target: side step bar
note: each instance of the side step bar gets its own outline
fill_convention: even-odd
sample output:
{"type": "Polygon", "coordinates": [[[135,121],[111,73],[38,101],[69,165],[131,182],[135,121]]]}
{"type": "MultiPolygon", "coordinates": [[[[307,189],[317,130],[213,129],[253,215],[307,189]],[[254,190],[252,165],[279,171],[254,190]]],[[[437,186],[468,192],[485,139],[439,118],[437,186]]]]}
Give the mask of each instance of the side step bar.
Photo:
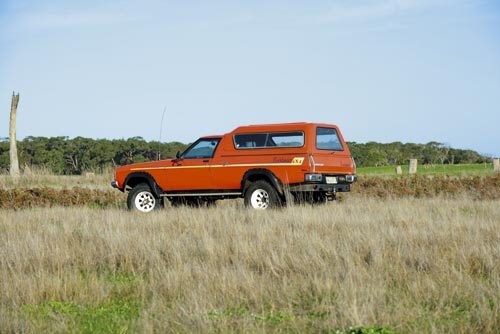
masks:
{"type": "Polygon", "coordinates": [[[225,192],[215,193],[210,192],[206,193],[164,193],[159,195],[162,197],[188,197],[207,196],[241,196],[243,192],[225,192]]]}

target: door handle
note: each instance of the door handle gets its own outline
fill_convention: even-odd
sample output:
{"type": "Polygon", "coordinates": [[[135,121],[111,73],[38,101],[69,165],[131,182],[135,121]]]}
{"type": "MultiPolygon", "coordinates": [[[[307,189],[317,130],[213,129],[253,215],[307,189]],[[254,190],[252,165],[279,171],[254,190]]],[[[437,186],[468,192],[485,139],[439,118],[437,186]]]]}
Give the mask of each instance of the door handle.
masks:
{"type": "Polygon", "coordinates": [[[206,159],[202,161],[205,163],[210,161],[208,160],[210,159],[206,159]]]}

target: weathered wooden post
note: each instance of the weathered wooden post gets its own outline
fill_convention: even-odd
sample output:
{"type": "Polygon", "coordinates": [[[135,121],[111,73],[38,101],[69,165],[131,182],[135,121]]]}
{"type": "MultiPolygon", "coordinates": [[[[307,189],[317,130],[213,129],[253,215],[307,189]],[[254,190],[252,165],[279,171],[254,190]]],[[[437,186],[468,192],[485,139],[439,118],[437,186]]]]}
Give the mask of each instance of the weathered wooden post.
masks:
{"type": "Polygon", "coordinates": [[[16,118],[17,108],[19,100],[19,94],[15,94],[14,91],[12,95],[10,118],[9,130],[10,146],[10,174],[13,179],[19,179],[20,175],[18,157],[17,152],[16,129],[16,118]]]}
{"type": "Polygon", "coordinates": [[[417,172],[417,166],[418,164],[417,159],[410,159],[409,172],[409,174],[416,174],[417,172]]]}
{"type": "Polygon", "coordinates": [[[494,172],[500,172],[500,160],[499,158],[495,158],[494,160],[493,158],[493,166],[494,172]]]}
{"type": "Polygon", "coordinates": [[[400,165],[399,165],[397,166],[396,167],[396,174],[398,175],[402,175],[402,169],[400,165]]]}
{"type": "Polygon", "coordinates": [[[33,176],[33,173],[30,167],[26,164],[25,164],[23,168],[23,176],[27,176],[29,177],[33,176]]]}

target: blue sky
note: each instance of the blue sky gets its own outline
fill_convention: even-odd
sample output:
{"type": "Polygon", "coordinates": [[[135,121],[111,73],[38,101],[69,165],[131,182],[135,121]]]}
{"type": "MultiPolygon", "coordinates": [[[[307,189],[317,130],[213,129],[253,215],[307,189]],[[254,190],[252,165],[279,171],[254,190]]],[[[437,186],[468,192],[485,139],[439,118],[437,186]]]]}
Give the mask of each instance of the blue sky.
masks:
{"type": "Polygon", "coordinates": [[[339,124],[347,140],[361,142],[442,142],[454,147],[469,148],[500,157],[500,1],[491,0],[230,1],[90,0],[84,1],[0,0],[0,96],[5,112],[0,123],[0,137],[8,137],[8,113],[13,89],[21,94],[18,118],[18,136],[82,136],[98,138],[125,138],[136,136],[158,140],[162,113],[166,106],[162,140],[189,142],[202,135],[224,133],[239,125],[274,122],[311,121],[339,124]]]}

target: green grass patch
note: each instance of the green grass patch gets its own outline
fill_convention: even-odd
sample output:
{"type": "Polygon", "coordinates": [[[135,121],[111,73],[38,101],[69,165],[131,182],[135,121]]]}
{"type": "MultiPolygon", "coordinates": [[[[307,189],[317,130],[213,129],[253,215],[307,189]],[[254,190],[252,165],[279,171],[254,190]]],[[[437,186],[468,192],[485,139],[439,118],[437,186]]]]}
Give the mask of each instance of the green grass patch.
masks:
{"type": "Polygon", "coordinates": [[[213,321],[216,321],[226,319],[251,318],[255,321],[264,323],[268,325],[279,325],[283,323],[289,322],[293,320],[293,316],[286,312],[278,311],[272,311],[257,313],[252,313],[249,309],[244,306],[238,306],[236,307],[231,307],[221,310],[216,310],[208,312],[208,318],[213,321]]]}
{"type": "Polygon", "coordinates": [[[133,332],[135,328],[134,324],[140,313],[140,303],[136,300],[119,299],[113,300],[96,305],[79,305],[73,302],[51,301],[36,305],[26,305],[22,307],[22,312],[40,328],[52,328],[56,325],[65,324],[67,329],[71,332],[82,333],[128,333],[133,332]]]}
{"type": "Polygon", "coordinates": [[[127,272],[108,272],[105,277],[107,282],[117,285],[121,286],[130,287],[135,287],[138,282],[142,279],[138,276],[134,274],[127,272]]]}
{"type": "Polygon", "coordinates": [[[49,300],[36,304],[28,304],[21,307],[21,312],[37,331],[42,332],[100,333],[128,333],[136,331],[135,324],[140,314],[141,306],[137,293],[137,285],[142,277],[126,272],[109,272],[99,273],[80,270],[82,284],[97,277],[104,282],[107,289],[108,295],[106,299],[100,302],[92,304],[80,304],[72,301],[49,300]]]}
{"type": "Polygon", "coordinates": [[[270,311],[272,312],[267,312],[260,314],[254,314],[253,316],[256,321],[260,321],[267,324],[272,325],[278,325],[284,323],[289,322],[293,320],[293,316],[285,312],[279,311],[270,311]]]}
{"type": "MultiPolygon", "coordinates": [[[[417,171],[417,175],[443,175],[456,176],[479,175],[488,175],[493,174],[493,167],[492,163],[484,163],[482,164],[458,164],[450,165],[452,164],[434,165],[419,165],[417,171]]],[[[361,167],[357,168],[358,175],[366,175],[389,176],[397,176],[396,171],[396,166],[381,166],[379,167],[361,167]]],[[[409,165],[401,165],[403,175],[408,175],[409,165]]]]}
{"type": "Polygon", "coordinates": [[[396,331],[386,327],[376,326],[370,326],[368,327],[353,327],[346,330],[336,330],[330,333],[335,334],[396,334],[396,331]]]}
{"type": "Polygon", "coordinates": [[[322,320],[326,319],[330,314],[329,312],[325,311],[309,311],[306,313],[306,317],[310,320],[314,320],[317,319],[322,320]]]}
{"type": "MultiPolygon", "coordinates": [[[[256,313],[252,312],[245,306],[239,306],[235,307],[231,307],[221,310],[216,310],[208,312],[208,318],[213,321],[231,320],[244,319],[244,318],[251,319],[255,322],[279,328],[283,326],[291,325],[295,322],[300,322],[310,320],[325,320],[330,315],[327,311],[317,312],[312,311],[299,315],[294,315],[287,312],[274,310],[265,312],[260,312],[256,313]]],[[[326,332],[333,334],[394,334],[397,332],[387,327],[377,326],[350,327],[344,330],[337,329],[326,332]]]]}
{"type": "Polygon", "coordinates": [[[433,299],[419,300],[418,303],[420,312],[417,317],[408,323],[407,323],[405,327],[410,328],[415,332],[430,332],[434,331],[441,332],[459,332],[461,328],[466,328],[471,321],[471,317],[473,317],[474,311],[478,306],[474,300],[458,297],[450,300],[433,299]]]}
{"type": "Polygon", "coordinates": [[[242,317],[249,314],[249,309],[244,306],[238,306],[234,307],[229,307],[225,309],[221,310],[216,310],[208,312],[208,318],[211,320],[215,320],[228,319],[242,317]]]}

